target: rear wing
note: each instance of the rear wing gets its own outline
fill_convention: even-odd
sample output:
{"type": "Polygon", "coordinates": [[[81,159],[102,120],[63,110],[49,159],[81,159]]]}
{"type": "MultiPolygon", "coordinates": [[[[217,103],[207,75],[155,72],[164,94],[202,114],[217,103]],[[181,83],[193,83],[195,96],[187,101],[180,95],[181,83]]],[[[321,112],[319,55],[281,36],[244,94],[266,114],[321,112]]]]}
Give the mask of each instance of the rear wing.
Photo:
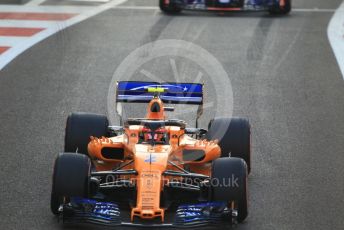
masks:
{"type": "Polygon", "coordinates": [[[164,103],[175,104],[194,104],[198,105],[203,104],[203,84],[187,83],[167,83],[147,82],[125,81],[117,82],[116,102],[143,103],[149,103],[158,93],[160,98],[164,103]]]}
{"type": "Polygon", "coordinates": [[[122,108],[121,103],[149,103],[154,97],[158,96],[164,103],[169,104],[188,104],[199,105],[197,113],[196,126],[197,128],[198,124],[198,120],[203,112],[203,84],[195,83],[164,83],[152,82],[130,81],[118,81],[116,89],[116,109],[119,116],[121,120],[121,125],[123,124],[122,119],[122,108]]]}

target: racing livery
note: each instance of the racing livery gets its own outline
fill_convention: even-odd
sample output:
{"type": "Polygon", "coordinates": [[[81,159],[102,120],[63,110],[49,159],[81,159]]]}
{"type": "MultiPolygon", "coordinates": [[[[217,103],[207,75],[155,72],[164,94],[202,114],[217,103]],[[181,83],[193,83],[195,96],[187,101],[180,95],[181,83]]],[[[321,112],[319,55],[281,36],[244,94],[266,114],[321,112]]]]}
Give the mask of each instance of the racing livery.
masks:
{"type": "Polygon", "coordinates": [[[244,221],[248,214],[247,185],[247,177],[251,167],[250,126],[247,119],[237,118],[215,118],[210,121],[208,131],[198,127],[198,121],[203,111],[203,85],[187,83],[125,82],[118,82],[116,94],[117,111],[121,126],[109,126],[107,116],[87,113],[73,113],[68,117],[65,132],[65,144],[64,153],[60,153],[55,161],[51,198],[51,211],[62,219],[64,223],[90,223],[111,226],[123,225],[135,226],[186,227],[227,222],[232,223],[244,221]],[[166,107],[165,104],[177,104],[179,103],[198,106],[195,128],[189,128],[184,120],[168,119],[166,111],[173,111],[174,107],[166,107]],[[147,112],[144,118],[123,119],[122,103],[148,103],[147,112]]]}
{"type": "Polygon", "coordinates": [[[161,10],[166,13],[178,13],[184,10],[195,10],[218,11],[267,11],[273,14],[288,14],[291,10],[291,0],[159,0],[161,10]]]}

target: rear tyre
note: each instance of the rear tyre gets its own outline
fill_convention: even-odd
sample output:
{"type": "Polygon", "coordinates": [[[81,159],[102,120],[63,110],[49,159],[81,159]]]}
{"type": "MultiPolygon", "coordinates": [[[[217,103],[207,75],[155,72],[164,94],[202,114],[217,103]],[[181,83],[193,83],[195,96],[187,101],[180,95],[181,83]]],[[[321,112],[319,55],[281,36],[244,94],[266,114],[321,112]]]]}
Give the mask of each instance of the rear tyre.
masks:
{"type": "Polygon", "coordinates": [[[273,15],[285,15],[290,13],[292,6],[291,0],[285,0],[285,5],[284,7],[276,6],[272,7],[269,9],[269,13],[273,15]]]}
{"type": "Polygon", "coordinates": [[[176,14],[181,12],[182,10],[182,9],[177,3],[171,2],[173,0],[170,0],[170,3],[168,4],[165,3],[165,0],[159,0],[159,6],[162,12],[163,12],[167,14],[176,14]]]}
{"type": "Polygon", "coordinates": [[[219,140],[218,146],[219,145],[221,149],[221,157],[228,157],[230,152],[231,157],[235,157],[244,159],[247,165],[249,174],[251,170],[251,136],[250,125],[248,120],[243,118],[215,118],[210,121],[208,127],[208,131],[206,135],[206,140],[219,140]]]}
{"type": "Polygon", "coordinates": [[[102,115],[87,113],[73,113],[67,117],[67,122],[65,132],[65,145],[64,152],[76,152],[88,155],[88,144],[90,141],[90,136],[100,137],[104,136],[108,136],[108,120],[106,116],[102,115]]]}
{"type": "Polygon", "coordinates": [[[243,222],[246,218],[248,214],[248,208],[247,185],[247,166],[244,160],[239,158],[219,158],[214,161],[212,166],[211,195],[213,201],[234,202],[238,212],[238,216],[237,219],[239,223],[243,222]]]}
{"type": "Polygon", "coordinates": [[[51,209],[52,213],[56,215],[60,212],[58,210],[60,205],[67,201],[71,197],[75,196],[80,197],[88,197],[90,188],[90,175],[91,163],[88,157],[84,155],[75,153],[62,153],[58,155],[55,161],[54,167],[52,187],[51,198],[51,209]]]}

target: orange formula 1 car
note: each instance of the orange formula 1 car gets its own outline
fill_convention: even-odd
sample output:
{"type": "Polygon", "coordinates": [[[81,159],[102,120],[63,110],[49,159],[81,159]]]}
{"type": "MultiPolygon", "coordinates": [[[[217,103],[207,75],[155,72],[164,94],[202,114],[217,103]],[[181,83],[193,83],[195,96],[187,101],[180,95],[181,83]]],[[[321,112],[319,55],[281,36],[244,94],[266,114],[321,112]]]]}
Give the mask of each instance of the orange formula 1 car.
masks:
{"type": "Polygon", "coordinates": [[[116,96],[118,114],[121,121],[121,126],[109,126],[106,116],[86,113],[72,113],[67,120],[64,153],[59,154],[55,162],[51,198],[51,211],[66,223],[90,223],[111,226],[125,225],[130,226],[187,227],[227,222],[232,223],[244,221],[248,214],[247,202],[247,176],[250,170],[250,125],[246,119],[234,118],[215,118],[210,121],[208,130],[198,128],[197,122],[203,111],[203,84],[139,82],[118,82],[116,96]],[[179,103],[198,105],[196,124],[196,128],[189,128],[184,121],[167,118],[165,111],[173,111],[174,107],[165,107],[165,104],[176,104],[179,103]],[[146,118],[129,119],[123,120],[121,103],[148,103],[146,118]]]}

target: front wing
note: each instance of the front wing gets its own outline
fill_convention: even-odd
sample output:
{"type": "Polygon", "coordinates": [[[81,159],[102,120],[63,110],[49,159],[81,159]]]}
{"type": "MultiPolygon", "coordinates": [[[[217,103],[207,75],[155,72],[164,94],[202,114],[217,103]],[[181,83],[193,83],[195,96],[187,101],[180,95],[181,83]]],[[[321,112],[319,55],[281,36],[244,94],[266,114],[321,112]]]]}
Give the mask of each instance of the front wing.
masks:
{"type": "Polygon", "coordinates": [[[198,226],[222,224],[226,222],[230,224],[236,222],[237,211],[233,210],[227,208],[225,203],[221,202],[208,202],[185,205],[181,205],[175,210],[174,217],[169,221],[162,223],[155,220],[142,222],[141,220],[136,220],[132,222],[125,217],[121,212],[119,207],[116,203],[106,202],[100,202],[95,200],[80,198],[72,198],[70,203],[63,205],[61,212],[61,217],[64,223],[69,224],[82,224],[86,223],[107,226],[128,226],[151,227],[194,227],[198,226]]]}

